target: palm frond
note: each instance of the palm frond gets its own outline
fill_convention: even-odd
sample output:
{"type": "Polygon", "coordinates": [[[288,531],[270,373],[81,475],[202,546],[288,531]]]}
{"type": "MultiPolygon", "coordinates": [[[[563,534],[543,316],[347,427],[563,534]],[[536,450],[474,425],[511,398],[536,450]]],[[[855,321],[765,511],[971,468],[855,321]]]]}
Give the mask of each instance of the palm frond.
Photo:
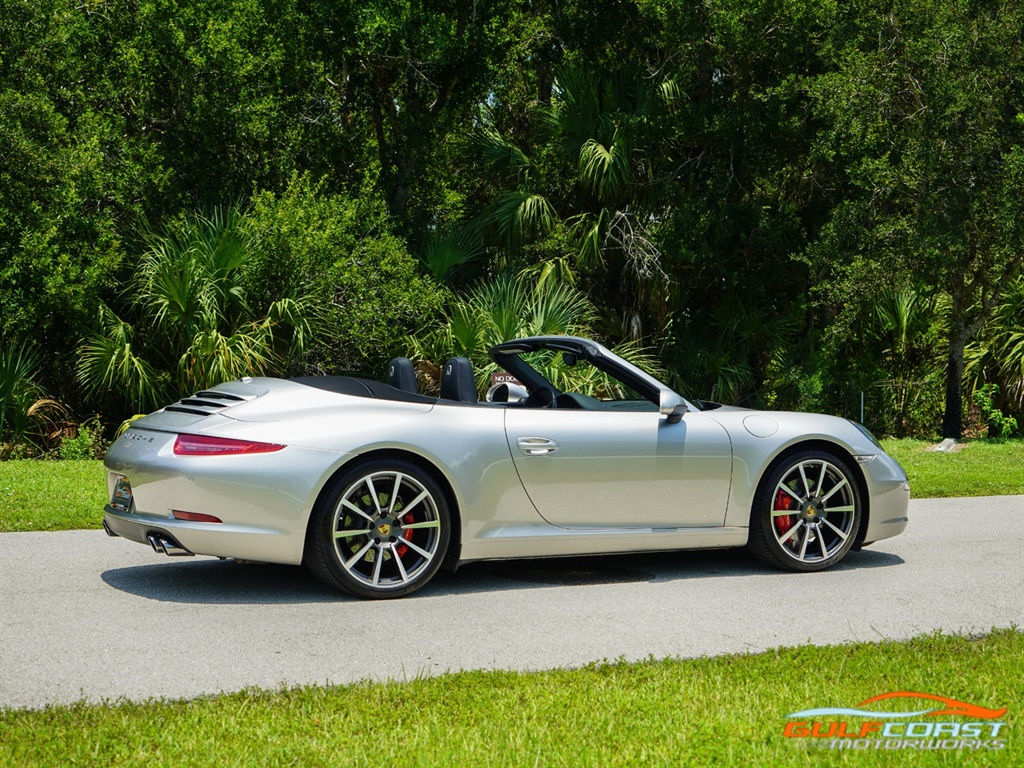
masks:
{"type": "Polygon", "coordinates": [[[209,388],[221,383],[249,375],[263,375],[279,358],[274,349],[271,328],[265,324],[252,324],[229,335],[225,335],[215,329],[209,329],[196,334],[191,344],[179,360],[178,369],[179,384],[185,392],[209,388]]]}
{"type": "Polygon", "coordinates": [[[549,282],[577,286],[577,278],[575,270],[569,258],[563,255],[540,262],[529,266],[524,269],[522,274],[534,282],[540,288],[549,282]]]}
{"type": "Polygon", "coordinates": [[[79,347],[76,374],[78,380],[89,394],[95,394],[100,391],[115,389],[125,393],[133,407],[138,410],[156,407],[164,397],[167,383],[165,375],[161,375],[151,364],[140,356],[133,347],[130,331],[122,327],[120,339],[97,333],[91,336],[79,347]]]}
{"type": "Polygon", "coordinates": [[[571,285],[550,282],[545,284],[537,284],[531,293],[526,312],[526,330],[529,335],[584,335],[590,333],[596,318],[596,313],[590,300],[581,292],[571,285]]]}
{"type": "Polygon", "coordinates": [[[567,157],[575,158],[584,142],[593,135],[594,125],[600,114],[600,82],[598,77],[584,68],[576,66],[565,66],[558,72],[553,86],[551,106],[540,110],[540,123],[545,133],[561,142],[567,157]]]}
{"type": "Polygon", "coordinates": [[[681,83],[674,79],[668,79],[661,82],[658,87],[658,94],[662,100],[670,109],[674,109],[680,106],[686,99],[686,93],[681,83]]]}
{"type": "Polygon", "coordinates": [[[605,234],[610,218],[610,212],[606,209],[602,208],[597,214],[585,213],[578,214],[568,220],[569,230],[577,243],[577,259],[581,267],[591,268],[604,263],[603,245],[605,240],[605,234]]]}
{"type": "Polygon", "coordinates": [[[532,166],[531,162],[524,152],[503,137],[492,126],[484,126],[474,133],[471,144],[480,159],[489,170],[508,175],[517,180],[532,166]]]}
{"type": "Polygon", "coordinates": [[[624,193],[631,179],[631,172],[628,147],[618,131],[614,131],[610,143],[604,144],[593,138],[587,140],[580,149],[578,165],[579,177],[584,186],[592,192],[602,202],[615,200],[624,193]]]}
{"type": "Polygon", "coordinates": [[[5,403],[17,391],[24,388],[33,386],[35,377],[37,375],[41,359],[37,351],[25,342],[0,350],[0,404],[5,403]]]}
{"type": "Polygon", "coordinates": [[[0,349],[0,451],[8,440],[13,443],[29,441],[31,429],[32,415],[30,411],[37,396],[42,392],[35,380],[39,370],[41,360],[37,351],[26,342],[0,349]]]}
{"type": "Polygon", "coordinates": [[[490,282],[480,284],[471,290],[467,298],[467,304],[475,312],[477,324],[483,329],[484,343],[488,346],[523,335],[523,314],[529,298],[528,291],[521,280],[506,274],[490,282]]]}
{"type": "Polygon", "coordinates": [[[432,237],[427,240],[423,260],[428,271],[440,282],[449,282],[455,269],[476,259],[483,253],[483,246],[478,232],[467,229],[441,236],[432,237]]]}
{"type": "Polygon", "coordinates": [[[517,247],[531,238],[545,234],[553,228],[556,215],[551,205],[544,196],[521,190],[511,190],[500,193],[488,209],[484,217],[495,224],[500,239],[510,248],[517,247]]]}
{"type": "Polygon", "coordinates": [[[909,344],[908,340],[915,327],[919,325],[922,314],[930,308],[922,297],[915,290],[909,289],[884,293],[872,306],[881,331],[891,343],[893,354],[905,355],[909,344]]]}

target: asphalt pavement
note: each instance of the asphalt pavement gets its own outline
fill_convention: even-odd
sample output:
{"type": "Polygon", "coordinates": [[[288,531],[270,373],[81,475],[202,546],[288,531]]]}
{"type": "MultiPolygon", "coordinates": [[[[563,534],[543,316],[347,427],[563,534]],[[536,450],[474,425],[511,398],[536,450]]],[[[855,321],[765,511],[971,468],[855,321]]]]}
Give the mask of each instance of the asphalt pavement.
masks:
{"type": "Polygon", "coordinates": [[[789,574],[770,570],[742,551],[691,552],[470,564],[454,574],[440,574],[431,585],[406,599],[368,602],[333,593],[300,568],[240,564],[203,557],[172,559],[157,555],[147,547],[92,531],[0,534],[0,707],[38,707],[57,702],[190,697],[245,688],[389,678],[404,679],[462,669],[539,669],[578,665],[599,660],[683,657],[759,651],[779,646],[901,639],[937,630],[974,633],[1015,624],[1024,630],[1024,496],[913,500],[906,533],[849,556],[836,568],[818,574],[789,574]]]}

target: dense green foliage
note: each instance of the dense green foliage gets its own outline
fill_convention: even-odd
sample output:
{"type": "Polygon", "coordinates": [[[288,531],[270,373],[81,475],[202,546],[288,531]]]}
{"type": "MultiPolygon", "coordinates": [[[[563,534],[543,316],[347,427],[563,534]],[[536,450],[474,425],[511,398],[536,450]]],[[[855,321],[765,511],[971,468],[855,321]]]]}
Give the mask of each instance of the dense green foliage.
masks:
{"type": "Polygon", "coordinates": [[[405,350],[405,336],[428,325],[440,315],[444,295],[433,281],[421,276],[404,240],[394,233],[392,220],[382,200],[374,194],[351,197],[344,193],[328,194],[322,184],[311,184],[308,177],[296,177],[277,195],[265,190],[254,197],[246,226],[254,245],[254,267],[246,277],[249,292],[266,304],[283,295],[303,296],[310,307],[303,314],[311,319],[317,330],[302,360],[292,360],[288,371],[298,374],[357,372],[377,379],[383,374],[388,359],[405,350]]]}
{"type": "Polygon", "coordinates": [[[774,649],[763,653],[683,660],[614,661],[545,672],[469,671],[401,681],[367,682],[335,687],[301,687],[271,691],[254,689],[191,700],[61,705],[38,710],[0,710],[0,761],[9,766],[291,765],[314,766],[456,765],[547,766],[809,766],[1012,766],[1019,736],[1019,681],[1024,673],[1024,635],[1015,628],[1001,628],[982,636],[933,634],[904,641],[774,649]],[[934,693],[993,708],[1007,707],[1001,749],[824,749],[784,735],[787,714],[816,706],[849,706],[889,690],[934,693]],[[392,713],[393,737],[380,738],[382,713],[392,713]]]}
{"type": "Polygon", "coordinates": [[[33,339],[40,358],[32,385],[84,419],[99,411],[108,425],[119,423],[132,408],[201,381],[181,370],[235,375],[208,360],[212,328],[225,338],[261,322],[282,300],[305,302],[293,319],[310,331],[297,357],[275,347],[271,371],[380,373],[388,355],[436,340],[459,306],[503,274],[575,288],[592,303],[591,331],[612,345],[625,342],[651,350],[674,384],[691,393],[736,403],[860,415],[879,433],[931,435],[988,428],[970,394],[995,383],[994,408],[1024,425],[1021,310],[1024,215],[1024,3],[980,0],[865,0],[852,5],[788,0],[519,4],[466,0],[449,3],[276,0],[0,0],[0,350],[18,349],[33,339]],[[195,222],[236,209],[250,254],[233,287],[246,303],[199,328],[162,328],[180,338],[148,338],[154,316],[141,311],[155,236],[184,243],[195,222]],[[104,377],[93,349],[123,321],[145,340],[155,388],[130,375],[104,377]]]}

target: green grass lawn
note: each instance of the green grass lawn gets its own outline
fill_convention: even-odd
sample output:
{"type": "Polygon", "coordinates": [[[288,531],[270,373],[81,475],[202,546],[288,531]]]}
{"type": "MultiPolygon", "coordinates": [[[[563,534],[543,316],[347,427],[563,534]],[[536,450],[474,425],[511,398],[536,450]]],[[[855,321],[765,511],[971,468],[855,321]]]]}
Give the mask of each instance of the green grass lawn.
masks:
{"type": "MultiPolygon", "coordinates": [[[[468,672],[398,683],[375,683],[268,691],[252,690],[189,701],[58,706],[37,711],[0,711],[0,764],[7,766],[64,765],[89,766],[258,766],[634,766],[639,765],[750,766],[867,765],[962,766],[1013,765],[1024,752],[1024,733],[1020,732],[1024,660],[1024,633],[999,629],[982,638],[927,636],[906,642],[780,649],[757,655],[608,664],[539,673],[468,672]],[[810,740],[783,736],[788,713],[815,707],[854,707],[867,698],[892,691],[934,693],[993,709],[1006,708],[1007,750],[904,751],[808,749],[810,740]]],[[[941,721],[965,721],[969,718],[945,716],[941,721]]]]}
{"type": "Polygon", "coordinates": [[[933,444],[927,441],[906,439],[882,441],[885,450],[904,467],[910,479],[912,497],[917,498],[1024,494],[1024,440],[994,439],[965,441],[958,452],[948,454],[927,451],[933,444]]]}
{"type": "MultiPolygon", "coordinates": [[[[100,528],[103,507],[106,502],[106,473],[99,461],[47,461],[22,460],[0,462],[0,532],[100,528]]],[[[1024,440],[969,440],[959,453],[943,454],[925,451],[931,444],[924,440],[883,440],[884,448],[902,464],[909,474],[913,497],[966,496],[1024,494],[1024,440]]]]}
{"type": "Polygon", "coordinates": [[[88,529],[101,527],[103,508],[107,500],[106,473],[101,462],[93,460],[62,461],[19,460],[15,461],[0,461],[0,532],[88,529]]]}

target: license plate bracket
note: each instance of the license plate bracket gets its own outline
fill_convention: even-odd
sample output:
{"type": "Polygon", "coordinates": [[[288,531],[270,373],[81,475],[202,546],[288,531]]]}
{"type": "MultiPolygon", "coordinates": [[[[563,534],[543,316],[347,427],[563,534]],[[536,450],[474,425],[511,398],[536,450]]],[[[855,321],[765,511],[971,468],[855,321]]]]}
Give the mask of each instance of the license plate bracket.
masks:
{"type": "Polygon", "coordinates": [[[116,479],[110,502],[110,506],[115,510],[124,514],[130,514],[133,510],[133,492],[129,481],[127,477],[121,476],[116,479]]]}

